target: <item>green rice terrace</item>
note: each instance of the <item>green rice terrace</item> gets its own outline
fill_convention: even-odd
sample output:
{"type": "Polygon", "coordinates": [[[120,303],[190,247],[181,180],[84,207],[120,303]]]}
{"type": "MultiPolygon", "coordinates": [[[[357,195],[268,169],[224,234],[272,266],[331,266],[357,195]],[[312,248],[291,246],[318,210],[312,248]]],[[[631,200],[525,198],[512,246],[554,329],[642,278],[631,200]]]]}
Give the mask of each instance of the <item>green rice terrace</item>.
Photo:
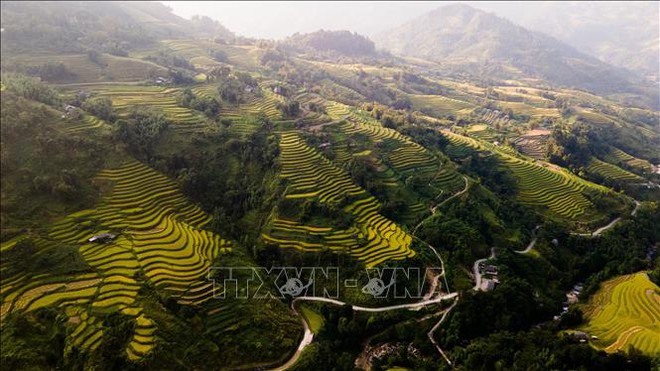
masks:
{"type": "Polygon", "coordinates": [[[346,174],[313,149],[305,145],[296,134],[286,132],[281,134],[281,160],[282,168],[281,177],[289,182],[285,195],[285,199],[312,199],[323,205],[334,208],[344,204],[342,210],[350,215],[355,222],[348,229],[340,230],[328,227],[304,225],[298,222],[281,218],[274,219],[272,233],[263,235],[263,239],[283,247],[294,248],[304,251],[318,251],[324,249],[346,252],[364,262],[368,268],[391,259],[397,260],[411,257],[414,253],[410,248],[412,238],[398,226],[391,221],[378,214],[378,202],[362,189],[354,184],[346,174]],[[305,241],[313,237],[317,242],[305,241]]]}

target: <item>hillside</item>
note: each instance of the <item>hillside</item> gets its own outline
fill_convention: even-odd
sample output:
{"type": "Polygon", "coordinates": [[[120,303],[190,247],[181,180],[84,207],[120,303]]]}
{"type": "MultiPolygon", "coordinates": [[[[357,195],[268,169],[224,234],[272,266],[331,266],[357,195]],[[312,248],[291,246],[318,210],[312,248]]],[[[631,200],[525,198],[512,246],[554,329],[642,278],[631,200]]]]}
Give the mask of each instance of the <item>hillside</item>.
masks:
{"type": "Polygon", "coordinates": [[[397,54],[424,58],[438,62],[442,68],[455,73],[467,73],[477,78],[524,78],[541,79],[551,84],[585,89],[602,94],[641,92],[634,84],[636,77],[629,72],[610,66],[559,41],[543,34],[527,30],[493,14],[474,9],[466,5],[447,5],[375,37],[376,45],[397,54]]]}
{"type": "Polygon", "coordinates": [[[367,38],[356,33],[352,33],[348,31],[327,31],[321,30],[316,32],[305,34],[295,34],[285,40],[285,43],[294,48],[312,49],[318,51],[330,51],[349,56],[356,56],[373,55],[375,52],[375,46],[373,42],[367,38]]]}
{"type": "Polygon", "coordinates": [[[203,36],[231,39],[235,36],[220,24],[205,17],[198,17],[190,22],[173,14],[168,7],[156,2],[67,2],[65,6],[49,2],[40,2],[3,2],[1,6],[2,14],[2,53],[4,57],[11,53],[23,53],[31,51],[69,53],[83,53],[89,50],[119,55],[127,54],[131,49],[148,46],[160,39],[203,36]]]}
{"type": "Polygon", "coordinates": [[[529,29],[545,33],[615,66],[624,67],[658,81],[659,62],[657,57],[659,52],[660,36],[658,15],[660,10],[657,2],[620,3],[616,2],[601,3],[577,2],[545,2],[536,9],[529,7],[530,13],[519,17],[519,23],[529,29]]]}

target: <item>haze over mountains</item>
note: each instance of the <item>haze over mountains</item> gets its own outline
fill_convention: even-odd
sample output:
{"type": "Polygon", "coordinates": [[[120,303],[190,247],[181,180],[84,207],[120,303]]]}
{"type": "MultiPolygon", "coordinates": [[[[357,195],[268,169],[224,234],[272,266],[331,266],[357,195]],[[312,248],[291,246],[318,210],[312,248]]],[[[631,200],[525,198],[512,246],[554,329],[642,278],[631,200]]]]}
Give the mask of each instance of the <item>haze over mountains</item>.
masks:
{"type": "MultiPolygon", "coordinates": [[[[615,66],[625,67],[656,79],[659,70],[657,57],[660,32],[658,26],[660,8],[658,2],[556,2],[552,1],[538,2],[468,2],[464,3],[478,9],[496,14],[528,29],[545,33],[615,66]]],[[[288,3],[284,6],[275,3],[261,2],[248,3],[224,2],[219,4],[207,2],[165,2],[178,15],[188,18],[196,14],[204,14],[219,21],[233,31],[248,37],[275,39],[283,39],[297,32],[301,33],[312,32],[319,29],[332,30],[348,30],[372,37],[398,26],[435,9],[453,3],[429,2],[360,2],[288,3]]]]}
{"type": "MultiPolygon", "coordinates": [[[[658,57],[660,41],[659,23],[660,15],[660,2],[543,2],[541,3],[525,4],[514,11],[508,8],[493,6],[492,11],[499,15],[512,20],[531,30],[543,32],[615,66],[620,66],[657,79],[660,68],[658,57]]],[[[480,9],[484,6],[474,5],[480,9]]]]}
{"type": "Polygon", "coordinates": [[[463,4],[455,4],[439,8],[407,23],[374,37],[377,45],[399,55],[407,55],[436,61],[446,70],[457,73],[467,73],[476,77],[481,76],[491,78],[539,78],[551,83],[566,86],[573,86],[606,94],[629,92],[638,90],[632,86],[637,77],[621,68],[616,68],[542,33],[530,31],[507,20],[463,4]]]}
{"type": "MultiPolygon", "coordinates": [[[[484,2],[467,5],[458,3],[432,4],[435,9],[418,16],[429,9],[429,4],[414,3],[400,12],[384,12],[383,8],[397,7],[402,4],[376,4],[383,6],[370,8],[364,4],[349,4],[365,11],[351,12],[350,21],[332,21],[334,12],[344,8],[344,4],[316,4],[312,7],[294,4],[263,14],[259,11],[252,13],[250,19],[263,21],[247,23],[255,26],[242,32],[249,34],[258,34],[266,38],[277,38],[289,34],[311,32],[321,29],[356,31],[371,38],[377,49],[392,51],[396,55],[421,57],[439,63],[442,72],[457,75],[466,74],[473,78],[520,79],[540,80],[555,86],[576,87],[626,100],[630,104],[658,107],[658,50],[657,3],[633,4],[591,4],[546,2],[514,4],[484,2]],[[277,22],[268,35],[261,35],[258,30],[269,22],[277,22]],[[306,17],[292,17],[299,9],[306,17]]],[[[234,4],[197,4],[197,9],[224,22],[235,23],[240,16],[234,4]]],[[[182,13],[194,11],[195,7],[177,3],[165,3],[182,13]]]]}

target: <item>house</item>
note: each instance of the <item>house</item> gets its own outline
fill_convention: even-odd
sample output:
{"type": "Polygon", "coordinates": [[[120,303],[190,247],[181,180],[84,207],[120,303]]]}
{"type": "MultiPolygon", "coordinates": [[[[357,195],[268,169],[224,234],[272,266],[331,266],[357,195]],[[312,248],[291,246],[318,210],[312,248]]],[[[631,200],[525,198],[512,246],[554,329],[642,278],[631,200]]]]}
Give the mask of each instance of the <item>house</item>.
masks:
{"type": "Polygon", "coordinates": [[[283,93],[283,89],[279,86],[275,86],[274,88],[273,86],[273,92],[280,95],[283,93]]]}
{"type": "Polygon", "coordinates": [[[480,289],[483,291],[490,291],[494,290],[498,283],[498,281],[497,280],[487,279],[482,279],[480,289]]]}
{"type": "Polygon", "coordinates": [[[589,336],[584,332],[580,331],[575,331],[577,332],[573,333],[573,337],[579,341],[581,343],[585,343],[589,340],[589,336]]]}
{"type": "Polygon", "coordinates": [[[170,83],[170,80],[167,78],[160,76],[158,76],[154,81],[155,84],[157,85],[161,85],[170,83]]]}
{"type": "Polygon", "coordinates": [[[116,235],[109,233],[101,233],[103,234],[96,235],[88,239],[87,241],[91,243],[96,242],[103,243],[108,242],[116,238],[116,235]]]}
{"type": "Polygon", "coordinates": [[[79,109],[76,107],[72,105],[66,104],[65,106],[64,104],[64,109],[65,113],[60,117],[63,118],[72,118],[74,119],[80,117],[81,113],[79,109]]]}
{"type": "Polygon", "coordinates": [[[485,268],[485,274],[490,275],[494,275],[494,276],[498,275],[498,267],[493,265],[487,265],[485,268]]]}
{"type": "Polygon", "coordinates": [[[318,147],[318,148],[323,149],[327,148],[331,146],[331,143],[327,142],[323,143],[321,143],[318,147]]]}

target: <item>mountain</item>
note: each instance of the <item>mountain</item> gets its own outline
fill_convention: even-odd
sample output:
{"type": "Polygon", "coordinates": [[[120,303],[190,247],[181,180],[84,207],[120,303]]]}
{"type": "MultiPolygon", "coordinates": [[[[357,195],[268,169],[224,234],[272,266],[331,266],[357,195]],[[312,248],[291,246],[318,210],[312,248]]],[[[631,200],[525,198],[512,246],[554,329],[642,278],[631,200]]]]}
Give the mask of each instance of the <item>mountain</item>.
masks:
{"type": "Polygon", "coordinates": [[[657,80],[660,64],[658,57],[660,42],[660,29],[659,20],[660,4],[656,2],[543,2],[534,4],[523,12],[517,11],[515,21],[528,29],[543,32],[615,66],[623,67],[657,80]]]}
{"type": "Polygon", "coordinates": [[[553,84],[587,89],[602,94],[639,92],[633,82],[637,78],[632,73],[609,65],[597,59],[542,33],[530,31],[496,15],[475,9],[467,5],[455,4],[439,8],[420,17],[375,37],[376,45],[397,54],[424,58],[436,61],[447,70],[504,79],[525,77],[542,79],[553,84]]]}
{"type": "Polygon", "coordinates": [[[216,37],[226,39],[235,37],[232,33],[217,22],[205,17],[197,17],[192,20],[187,20],[173,14],[169,8],[160,3],[150,2],[68,2],[61,4],[53,2],[2,2],[2,53],[15,53],[39,51],[79,53],[90,49],[115,54],[121,54],[127,50],[148,45],[160,39],[190,37],[216,37]]]}

